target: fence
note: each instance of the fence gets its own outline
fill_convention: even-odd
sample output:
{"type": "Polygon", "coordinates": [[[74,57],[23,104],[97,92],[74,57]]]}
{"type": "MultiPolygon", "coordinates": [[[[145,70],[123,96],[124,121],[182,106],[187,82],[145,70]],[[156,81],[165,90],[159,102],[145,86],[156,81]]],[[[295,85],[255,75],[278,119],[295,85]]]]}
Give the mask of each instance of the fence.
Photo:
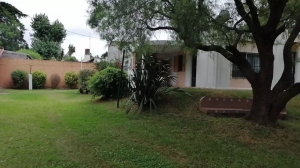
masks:
{"type": "Polygon", "coordinates": [[[51,83],[50,78],[52,74],[57,74],[60,76],[61,80],[58,86],[58,88],[65,88],[67,87],[64,81],[64,77],[67,72],[78,72],[82,69],[94,69],[94,63],[90,63],[70,62],[53,61],[47,60],[32,60],[20,59],[4,58],[0,58],[0,87],[5,88],[11,88],[13,87],[13,83],[11,77],[11,73],[16,70],[24,70],[25,72],[30,73],[30,68],[32,72],[37,71],[41,71],[47,74],[47,78],[45,88],[50,88],[51,87],[51,83]]]}

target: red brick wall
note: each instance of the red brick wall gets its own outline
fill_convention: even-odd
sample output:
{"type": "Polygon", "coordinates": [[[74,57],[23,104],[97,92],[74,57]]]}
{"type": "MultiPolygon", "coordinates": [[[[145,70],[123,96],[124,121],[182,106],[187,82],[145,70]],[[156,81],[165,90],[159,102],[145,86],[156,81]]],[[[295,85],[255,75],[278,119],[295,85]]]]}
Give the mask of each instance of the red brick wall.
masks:
{"type": "MultiPolygon", "coordinates": [[[[64,78],[66,72],[79,72],[81,69],[81,63],[79,62],[63,62],[59,61],[41,60],[32,60],[18,59],[4,58],[0,58],[0,87],[5,88],[12,88],[13,84],[11,78],[11,73],[16,70],[23,70],[27,72],[28,74],[30,71],[30,65],[32,65],[31,68],[31,72],[37,71],[41,71],[47,74],[46,87],[46,88],[50,88],[51,86],[50,78],[52,74],[58,74],[61,78],[60,84],[59,84],[58,88],[66,88],[67,86],[65,85],[64,78]]],[[[82,69],[93,69],[94,67],[94,63],[82,63],[82,69]]]]}

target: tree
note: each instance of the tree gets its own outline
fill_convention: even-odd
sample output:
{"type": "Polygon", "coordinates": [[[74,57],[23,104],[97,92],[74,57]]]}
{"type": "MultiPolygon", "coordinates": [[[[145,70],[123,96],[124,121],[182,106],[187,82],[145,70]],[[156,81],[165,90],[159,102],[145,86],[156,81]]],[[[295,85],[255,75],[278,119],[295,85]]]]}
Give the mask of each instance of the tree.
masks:
{"type": "Polygon", "coordinates": [[[50,21],[47,15],[43,14],[38,14],[33,17],[33,18],[31,22],[31,26],[33,30],[34,34],[31,34],[33,38],[32,47],[32,49],[39,53],[40,54],[46,59],[51,59],[51,57],[53,57],[59,60],[63,59],[60,57],[61,49],[61,45],[64,40],[66,36],[66,31],[62,23],[61,23],[57,20],[56,20],[52,23],[50,23],[50,21]]]}
{"type": "Polygon", "coordinates": [[[103,59],[107,58],[108,56],[108,52],[106,52],[102,54],[100,58],[103,59]]]}
{"type": "Polygon", "coordinates": [[[59,43],[62,43],[64,39],[66,36],[66,31],[62,23],[57,20],[56,20],[51,24],[49,19],[47,15],[43,14],[37,14],[32,18],[31,25],[32,28],[34,33],[32,34],[33,38],[40,39],[38,40],[45,41],[51,41],[59,43]]]}
{"type": "Polygon", "coordinates": [[[228,0],[225,5],[220,3],[220,1],[204,0],[163,0],[159,1],[155,0],[89,0],[90,7],[88,24],[99,31],[100,37],[110,42],[115,41],[135,43],[142,43],[146,41],[157,31],[167,31],[176,39],[188,47],[205,51],[213,51],[219,53],[238,67],[252,86],[253,98],[253,104],[250,112],[246,119],[264,124],[276,122],[280,112],[286,105],[289,100],[300,93],[300,83],[292,84],[291,80],[292,70],[292,47],[300,31],[300,1],[296,0],[228,0]],[[284,65],[284,71],[278,83],[272,88],[272,83],[274,71],[274,58],[273,47],[276,39],[286,32],[287,36],[283,51],[284,65]],[[261,67],[259,72],[255,71],[245,57],[238,49],[238,45],[248,42],[253,42],[256,46],[258,50],[260,63],[261,67]]]}
{"type": "Polygon", "coordinates": [[[40,54],[44,58],[42,59],[50,60],[53,56],[56,60],[57,59],[60,57],[61,52],[61,48],[59,43],[51,41],[42,41],[38,39],[33,39],[32,43],[31,44],[32,50],[40,54]]]}
{"type": "Polygon", "coordinates": [[[12,5],[5,2],[0,2],[0,46],[4,47],[7,50],[15,51],[24,48],[28,48],[28,46],[25,40],[24,39],[24,34],[25,28],[23,24],[21,23],[19,19],[26,17],[27,17],[27,15],[23,13],[12,5]]]}
{"type": "Polygon", "coordinates": [[[58,56],[57,60],[60,61],[63,59],[64,55],[64,49],[62,47],[59,57],[58,56]]]}
{"type": "Polygon", "coordinates": [[[67,56],[72,56],[75,52],[75,46],[74,46],[71,44],[70,43],[68,47],[68,51],[66,55],[67,56]]]}

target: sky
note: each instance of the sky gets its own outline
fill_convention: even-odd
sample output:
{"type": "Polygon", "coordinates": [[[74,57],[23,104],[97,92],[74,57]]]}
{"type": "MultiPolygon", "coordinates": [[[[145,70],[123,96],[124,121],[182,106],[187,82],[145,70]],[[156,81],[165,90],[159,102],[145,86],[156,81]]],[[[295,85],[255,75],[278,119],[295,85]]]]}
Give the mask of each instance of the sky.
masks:
{"type": "MultiPolygon", "coordinates": [[[[26,30],[24,38],[30,46],[31,40],[30,34],[33,33],[30,25],[31,19],[35,14],[44,13],[48,16],[51,22],[55,21],[57,19],[62,23],[67,31],[67,35],[61,47],[64,48],[65,54],[68,50],[69,44],[75,45],[76,51],[73,55],[79,60],[84,56],[84,50],[90,48],[92,55],[98,55],[100,56],[107,51],[107,45],[106,41],[100,39],[98,33],[91,29],[86,23],[88,16],[87,10],[89,6],[88,5],[87,0],[3,0],[3,1],[11,4],[24,13],[31,16],[20,20],[25,26],[26,30]],[[91,38],[88,37],[91,36],[91,38]]],[[[158,33],[151,39],[156,40],[165,40],[169,37],[164,33],[158,33]]]]}

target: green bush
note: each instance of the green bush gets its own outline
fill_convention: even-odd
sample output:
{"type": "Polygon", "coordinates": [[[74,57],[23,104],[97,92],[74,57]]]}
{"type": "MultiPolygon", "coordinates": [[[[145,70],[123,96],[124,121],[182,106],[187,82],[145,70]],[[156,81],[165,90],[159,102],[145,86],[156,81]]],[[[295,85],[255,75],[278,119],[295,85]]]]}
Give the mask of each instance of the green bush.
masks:
{"type": "Polygon", "coordinates": [[[45,73],[40,71],[36,71],[32,73],[32,79],[33,77],[32,81],[33,87],[35,89],[40,89],[44,87],[46,82],[46,77],[47,77],[45,73]]]}
{"type": "Polygon", "coordinates": [[[13,88],[17,89],[21,89],[24,85],[27,80],[27,73],[25,71],[19,70],[15,70],[17,71],[13,71],[11,74],[11,77],[14,85],[13,88]]]}
{"type": "Polygon", "coordinates": [[[42,56],[36,52],[31,50],[23,49],[19,50],[17,52],[26,54],[33,58],[33,59],[42,60],[42,56]]]}
{"type": "Polygon", "coordinates": [[[61,79],[59,75],[57,74],[52,74],[50,79],[51,83],[51,87],[52,89],[56,89],[57,88],[59,84],[61,79]]]}
{"type": "Polygon", "coordinates": [[[90,79],[88,83],[88,87],[91,92],[93,95],[93,97],[101,96],[104,98],[116,98],[118,93],[118,88],[120,82],[121,86],[121,89],[123,93],[127,91],[128,88],[126,75],[124,72],[122,75],[122,79],[120,79],[120,72],[121,70],[116,68],[110,67],[98,72],[90,79]]]}
{"type": "Polygon", "coordinates": [[[77,57],[71,56],[65,56],[67,57],[63,57],[62,61],[63,59],[63,61],[72,62],[77,62],[79,61],[75,58],[77,57]]]}
{"type": "Polygon", "coordinates": [[[83,69],[85,70],[81,70],[79,73],[79,80],[80,90],[79,88],[80,93],[89,93],[88,86],[88,80],[95,74],[95,70],[87,69],[83,69]]]}
{"type": "Polygon", "coordinates": [[[96,68],[95,69],[99,71],[106,69],[108,67],[119,68],[119,64],[116,62],[100,61],[102,62],[99,62],[95,63],[96,68]]]}
{"type": "Polygon", "coordinates": [[[78,82],[78,73],[72,72],[67,72],[65,75],[65,81],[66,85],[67,85],[71,88],[73,88],[78,82]]]}

